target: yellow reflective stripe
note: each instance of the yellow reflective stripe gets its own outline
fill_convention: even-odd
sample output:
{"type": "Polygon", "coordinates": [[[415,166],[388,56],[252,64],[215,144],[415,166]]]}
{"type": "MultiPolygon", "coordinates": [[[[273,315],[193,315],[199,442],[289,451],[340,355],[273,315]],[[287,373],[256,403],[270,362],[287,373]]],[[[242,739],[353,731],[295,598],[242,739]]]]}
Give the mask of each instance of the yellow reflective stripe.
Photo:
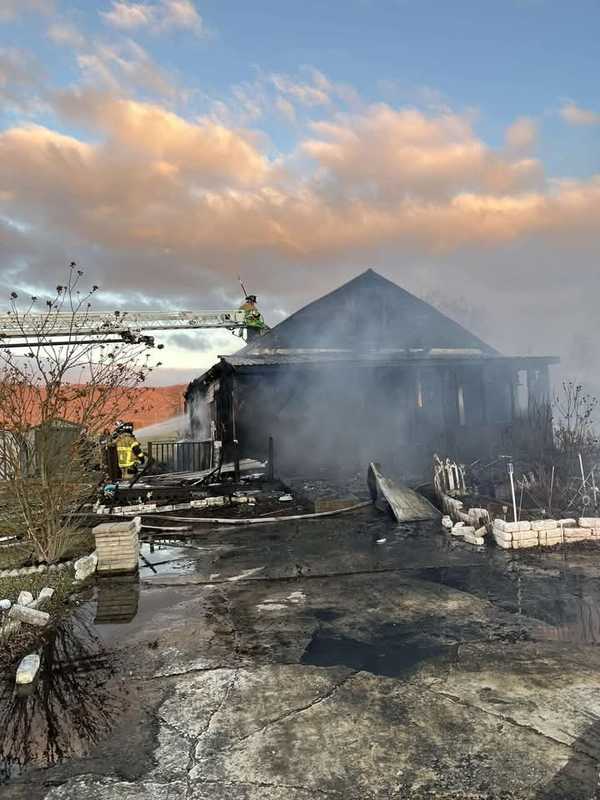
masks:
{"type": "Polygon", "coordinates": [[[133,465],[137,461],[132,451],[132,447],[128,445],[127,446],[117,447],[117,450],[119,467],[123,468],[127,468],[133,465]]]}

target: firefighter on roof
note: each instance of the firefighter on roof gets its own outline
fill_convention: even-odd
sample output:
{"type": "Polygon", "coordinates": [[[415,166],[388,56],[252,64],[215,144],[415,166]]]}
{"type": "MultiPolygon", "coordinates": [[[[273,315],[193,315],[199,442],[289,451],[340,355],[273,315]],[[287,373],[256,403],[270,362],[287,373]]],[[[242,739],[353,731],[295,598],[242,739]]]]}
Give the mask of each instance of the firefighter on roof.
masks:
{"type": "Polygon", "coordinates": [[[244,323],[247,329],[247,334],[248,342],[257,336],[262,334],[268,330],[263,318],[256,305],[257,300],[256,295],[250,294],[246,296],[245,301],[240,307],[245,316],[244,323]]]}

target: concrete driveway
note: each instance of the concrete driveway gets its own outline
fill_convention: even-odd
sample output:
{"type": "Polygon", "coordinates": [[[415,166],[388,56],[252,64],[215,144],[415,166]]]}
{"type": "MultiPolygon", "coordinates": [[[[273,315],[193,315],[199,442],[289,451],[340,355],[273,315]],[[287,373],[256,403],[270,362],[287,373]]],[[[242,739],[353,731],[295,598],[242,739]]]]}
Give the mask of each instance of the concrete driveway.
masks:
{"type": "Polygon", "coordinates": [[[107,582],[75,611],[80,639],[88,637],[85,659],[63,648],[53,675],[78,674],[61,702],[49,705],[63,710],[46,714],[37,697],[25,701],[29,727],[12,733],[32,743],[25,765],[5,737],[3,750],[11,780],[0,789],[3,798],[170,800],[383,800],[406,798],[565,798],[586,800],[597,796],[600,721],[600,550],[581,546],[557,553],[508,554],[458,543],[426,525],[396,526],[372,510],[320,522],[198,532],[188,546],[146,550],[140,588],[123,582],[107,582]],[[134,619],[127,602],[139,607],[134,619]],[[72,668],[87,658],[87,669],[72,668]],[[76,703],[83,713],[71,715],[76,703]]]}

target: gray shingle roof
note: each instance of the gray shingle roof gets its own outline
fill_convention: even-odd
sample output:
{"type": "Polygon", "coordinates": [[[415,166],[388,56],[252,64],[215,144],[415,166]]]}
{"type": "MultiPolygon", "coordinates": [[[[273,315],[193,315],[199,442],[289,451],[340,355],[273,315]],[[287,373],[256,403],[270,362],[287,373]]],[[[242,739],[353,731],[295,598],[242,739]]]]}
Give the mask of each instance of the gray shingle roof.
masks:
{"type": "Polygon", "coordinates": [[[254,356],[269,351],[300,349],[328,349],[357,351],[388,349],[427,350],[442,348],[479,350],[484,354],[498,354],[492,347],[433,307],[372,270],[368,270],[330,293],[309,304],[245,347],[236,356],[254,356]]]}

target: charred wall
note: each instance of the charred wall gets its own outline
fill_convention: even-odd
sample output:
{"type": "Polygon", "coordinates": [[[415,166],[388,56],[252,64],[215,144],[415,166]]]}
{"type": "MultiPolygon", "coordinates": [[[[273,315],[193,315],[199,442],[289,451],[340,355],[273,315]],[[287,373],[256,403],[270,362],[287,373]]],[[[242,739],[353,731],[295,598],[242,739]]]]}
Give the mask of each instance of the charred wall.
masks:
{"type": "Polygon", "coordinates": [[[268,437],[274,436],[279,466],[287,472],[310,473],[324,467],[343,473],[362,469],[372,459],[412,477],[428,473],[433,452],[447,453],[466,461],[496,456],[510,448],[513,421],[525,412],[522,406],[542,398],[548,387],[547,368],[524,373],[508,361],[499,362],[482,360],[475,363],[376,365],[362,363],[249,366],[225,371],[205,393],[216,438],[222,438],[226,445],[237,438],[244,456],[266,457],[268,437]],[[519,380],[525,380],[529,394],[523,399],[519,380]]]}

